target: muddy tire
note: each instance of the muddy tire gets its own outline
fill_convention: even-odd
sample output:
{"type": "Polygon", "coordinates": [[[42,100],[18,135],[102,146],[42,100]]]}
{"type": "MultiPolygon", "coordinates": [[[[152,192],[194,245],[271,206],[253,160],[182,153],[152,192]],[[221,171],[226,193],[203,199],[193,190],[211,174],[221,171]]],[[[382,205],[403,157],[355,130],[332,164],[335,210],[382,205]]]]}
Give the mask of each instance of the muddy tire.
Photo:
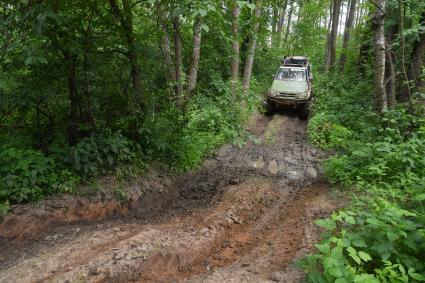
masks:
{"type": "Polygon", "coordinates": [[[299,115],[300,119],[303,119],[304,120],[308,118],[309,114],[309,102],[302,104],[299,109],[299,115]]]}
{"type": "Polygon", "coordinates": [[[268,116],[273,116],[276,111],[276,104],[272,101],[267,100],[266,103],[265,107],[266,109],[265,114],[268,116]]]}

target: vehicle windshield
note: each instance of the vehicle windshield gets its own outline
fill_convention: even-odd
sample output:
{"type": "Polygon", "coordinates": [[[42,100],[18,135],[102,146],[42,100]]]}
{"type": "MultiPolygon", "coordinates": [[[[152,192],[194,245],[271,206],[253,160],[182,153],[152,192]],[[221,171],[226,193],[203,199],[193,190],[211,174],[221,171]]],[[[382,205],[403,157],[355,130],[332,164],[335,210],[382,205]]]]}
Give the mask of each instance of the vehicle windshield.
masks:
{"type": "Polygon", "coordinates": [[[306,80],[306,70],[302,69],[286,68],[280,68],[278,73],[276,77],[277,80],[290,80],[301,81],[306,80]]]}

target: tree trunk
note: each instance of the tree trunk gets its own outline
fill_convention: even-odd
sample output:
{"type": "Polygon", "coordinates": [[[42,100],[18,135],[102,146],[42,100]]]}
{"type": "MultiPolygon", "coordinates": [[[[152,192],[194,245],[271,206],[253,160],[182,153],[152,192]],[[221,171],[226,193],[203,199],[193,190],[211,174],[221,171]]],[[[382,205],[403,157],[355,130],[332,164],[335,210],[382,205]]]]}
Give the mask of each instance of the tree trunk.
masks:
{"type": "Polygon", "coordinates": [[[199,65],[200,55],[201,44],[202,26],[202,22],[201,17],[198,16],[195,20],[193,28],[192,51],[192,56],[190,64],[188,71],[188,76],[187,89],[188,97],[190,97],[192,93],[196,86],[198,69],[199,65]]]}
{"type": "MultiPolygon", "coordinates": [[[[409,69],[408,76],[409,80],[413,81],[416,89],[416,91],[423,91],[425,87],[425,81],[423,77],[421,77],[422,68],[424,67],[425,45],[425,30],[420,35],[418,39],[414,42],[412,51],[411,56],[411,64],[409,69]]],[[[425,27],[425,12],[422,12],[420,20],[421,25],[425,27]]]]}
{"type": "Polygon", "coordinates": [[[336,45],[339,46],[339,43],[340,39],[339,34],[341,34],[341,31],[343,27],[342,24],[343,17],[345,5],[343,1],[341,0],[341,4],[339,20],[337,34],[336,38],[337,42],[336,45]]]}
{"type": "Polygon", "coordinates": [[[298,6],[297,20],[296,25],[298,25],[300,21],[302,12],[303,1],[299,1],[298,6]]]}
{"type": "Polygon", "coordinates": [[[166,75],[167,81],[169,83],[174,83],[175,79],[175,72],[172,60],[171,51],[171,47],[169,31],[168,26],[168,20],[165,12],[161,4],[159,4],[158,9],[158,19],[160,28],[162,33],[161,36],[160,49],[161,47],[161,55],[163,62],[163,68],[166,75]]]}
{"type": "Polygon", "coordinates": [[[249,45],[247,50],[247,54],[244,67],[243,80],[243,88],[246,93],[249,89],[250,81],[251,77],[254,58],[255,51],[256,47],[256,35],[258,31],[259,25],[259,19],[261,15],[261,8],[262,0],[257,0],[255,4],[256,4],[255,10],[255,14],[253,26],[251,32],[251,36],[249,45]]]}
{"type": "Polygon", "coordinates": [[[386,49],[386,53],[385,74],[385,82],[386,88],[387,102],[388,108],[392,108],[395,106],[396,102],[396,76],[391,51],[387,44],[386,49]]]}
{"type": "Polygon", "coordinates": [[[356,13],[355,27],[357,28],[359,26],[360,22],[360,15],[362,4],[362,0],[359,0],[359,1],[356,13]]]}
{"type": "Polygon", "coordinates": [[[399,5],[399,24],[400,32],[399,32],[401,55],[401,64],[402,74],[404,78],[403,90],[401,92],[399,98],[401,102],[407,102],[408,100],[410,107],[411,105],[411,83],[406,68],[406,57],[404,35],[404,3],[400,0],[398,1],[399,5]]]}
{"type": "Polygon", "coordinates": [[[286,10],[288,2],[288,0],[285,0],[282,7],[280,11],[280,14],[277,29],[277,34],[278,46],[281,47],[282,41],[282,36],[283,28],[285,17],[286,10]]]}
{"type": "Polygon", "coordinates": [[[290,8],[288,13],[288,17],[286,29],[285,38],[284,42],[286,46],[288,42],[288,38],[290,30],[291,23],[293,11],[293,5],[294,0],[290,0],[290,8]]]}
{"type": "Polygon", "coordinates": [[[179,16],[175,16],[173,22],[174,45],[175,59],[175,70],[176,86],[175,93],[176,91],[177,105],[181,107],[184,103],[183,90],[183,77],[182,54],[182,44],[180,34],[180,21],[179,16]]]}
{"type": "Polygon", "coordinates": [[[279,19],[279,11],[277,6],[276,5],[272,5],[272,20],[271,25],[272,29],[271,36],[271,44],[272,46],[276,46],[277,38],[277,27],[279,19]]]}
{"type": "Polygon", "coordinates": [[[331,42],[330,44],[331,38],[331,29],[332,21],[333,1],[330,1],[329,8],[329,20],[326,24],[328,32],[326,44],[325,51],[324,67],[326,68],[326,62],[330,59],[328,59],[330,55],[330,47],[329,49],[331,42]]]}
{"type": "Polygon", "coordinates": [[[232,47],[233,55],[232,53],[231,72],[231,77],[232,91],[234,96],[236,95],[238,80],[239,82],[239,73],[240,57],[240,53],[239,30],[239,25],[240,9],[238,5],[236,0],[232,2],[233,7],[232,8],[232,47]]]}
{"type": "Polygon", "coordinates": [[[332,24],[331,30],[329,34],[329,39],[327,45],[325,56],[325,71],[329,71],[331,69],[335,62],[336,54],[336,44],[337,36],[339,21],[341,2],[341,0],[333,0],[332,24]]]}
{"type": "Polygon", "coordinates": [[[374,50],[375,54],[374,65],[374,77],[375,99],[375,106],[376,110],[381,112],[387,110],[387,99],[384,81],[385,73],[385,38],[384,34],[385,2],[387,0],[377,0],[376,3],[377,7],[374,15],[372,21],[372,26],[374,41],[374,50]]]}
{"type": "Polygon", "coordinates": [[[330,29],[331,31],[332,17],[333,5],[333,1],[330,1],[329,8],[329,12],[326,19],[326,25],[328,32],[329,30],[328,37],[329,39],[330,29]]]}
{"type": "Polygon", "coordinates": [[[395,36],[398,32],[399,28],[398,24],[394,24],[388,28],[386,35],[386,53],[385,76],[385,82],[388,108],[393,108],[397,102],[396,97],[397,97],[396,82],[396,74],[394,65],[394,61],[392,53],[393,52],[390,47],[393,41],[395,36]]]}
{"type": "Polygon", "coordinates": [[[354,19],[356,7],[356,0],[351,0],[348,16],[345,27],[343,42],[342,52],[340,57],[339,66],[340,71],[343,71],[344,69],[347,58],[347,53],[349,45],[351,34],[351,30],[353,26],[354,19]]]}
{"type": "Polygon", "coordinates": [[[131,5],[129,0],[122,0],[123,10],[121,11],[116,1],[117,0],[108,0],[114,17],[119,21],[121,28],[121,32],[122,36],[126,41],[128,51],[127,56],[129,60],[131,71],[132,84],[133,92],[133,98],[138,105],[143,109],[144,101],[142,94],[141,85],[141,73],[139,67],[139,53],[138,53],[136,41],[133,29],[133,18],[131,9],[131,5]]]}
{"type": "Polygon", "coordinates": [[[79,130],[80,122],[79,100],[77,83],[76,60],[76,56],[71,54],[70,52],[66,51],[64,54],[64,60],[67,66],[68,95],[69,96],[70,106],[68,130],[68,140],[71,145],[75,145],[80,139],[80,134],[79,130]]]}

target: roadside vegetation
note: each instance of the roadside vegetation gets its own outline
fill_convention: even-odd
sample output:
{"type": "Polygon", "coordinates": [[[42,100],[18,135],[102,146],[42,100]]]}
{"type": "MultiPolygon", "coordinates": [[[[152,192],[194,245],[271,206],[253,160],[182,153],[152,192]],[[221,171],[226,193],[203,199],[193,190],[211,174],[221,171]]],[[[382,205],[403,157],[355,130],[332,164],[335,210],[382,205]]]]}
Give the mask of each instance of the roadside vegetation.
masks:
{"type": "Polygon", "coordinates": [[[350,196],[353,201],[347,207],[315,223],[325,230],[323,241],[316,246],[319,252],[301,261],[308,274],[310,282],[421,282],[425,280],[425,181],[425,118],[423,105],[414,104],[411,110],[407,104],[399,105],[383,113],[377,113],[372,110],[373,91],[369,82],[360,80],[357,74],[341,76],[337,74],[319,77],[320,83],[316,90],[316,101],[315,114],[309,124],[308,133],[312,143],[325,150],[329,150],[335,154],[323,163],[327,179],[339,188],[339,193],[350,196]]]}
{"type": "MultiPolygon", "coordinates": [[[[389,1],[386,10],[387,16],[392,16],[396,8],[409,10],[402,17],[410,23],[403,34],[387,34],[400,28],[400,19],[386,18],[385,37],[388,52],[398,59],[397,63],[391,62],[388,56],[384,60],[386,69],[381,75],[370,64],[378,55],[376,48],[365,53],[352,53],[352,62],[343,70],[336,68],[316,77],[314,115],[309,122],[308,133],[311,142],[332,155],[323,164],[327,179],[338,188],[340,194],[350,197],[351,201],[347,207],[324,219],[317,220],[316,224],[323,229],[323,240],[315,245],[318,252],[299,261],[305,271],[310,282],[425,282],[425,109],[423,101],[423,49],[419,60],[422,70],[418,77],[413,77],[418,44],[424,41],[424,27],[425,5],[414,1],[396,3],[389,1]],[[377,88],[377,81],[383,81],[384,89],[377,88]],[[410,9],[417,4],[420,10],[410,9]],[[401,40],[406,41],[405,46],[399,44],[401,40]],[[416,35],[407,37],[408,31],[416,35]],[[407,68],[409,73],[404,73],[407,68]]],[[[365,36],[371,33],[369,24],[356,31],[358,40],[365,40],[365,36]]],[[[373,43],[370,38],[370,42],[352,42],[361,48],[366,45],[371,47],[373,43]]],[[[368,7],[379,14],[376,7],[368,7]]]]}

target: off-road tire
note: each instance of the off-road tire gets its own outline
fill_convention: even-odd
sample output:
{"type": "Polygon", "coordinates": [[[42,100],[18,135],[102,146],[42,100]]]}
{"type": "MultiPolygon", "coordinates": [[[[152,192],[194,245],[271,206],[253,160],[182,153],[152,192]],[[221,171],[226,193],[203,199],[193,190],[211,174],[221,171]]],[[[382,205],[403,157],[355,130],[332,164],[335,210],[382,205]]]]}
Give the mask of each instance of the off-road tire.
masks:
{"type": "Polygon", "coordinates": [[[269,100],[267,100],[266,103],[265,107],[266,109],[265,113],[267,116],[271,116],[275,114],[276,110],[276,106],[274,102],[269,100]]]}
{"type": "Polygon", "coordinates": [[[299,111],[299,118],[303,120],[306,120],[308,118],[309,114],[309,102],[307,102],[305,103],[301,105],[300,104],[299,111]]]}

